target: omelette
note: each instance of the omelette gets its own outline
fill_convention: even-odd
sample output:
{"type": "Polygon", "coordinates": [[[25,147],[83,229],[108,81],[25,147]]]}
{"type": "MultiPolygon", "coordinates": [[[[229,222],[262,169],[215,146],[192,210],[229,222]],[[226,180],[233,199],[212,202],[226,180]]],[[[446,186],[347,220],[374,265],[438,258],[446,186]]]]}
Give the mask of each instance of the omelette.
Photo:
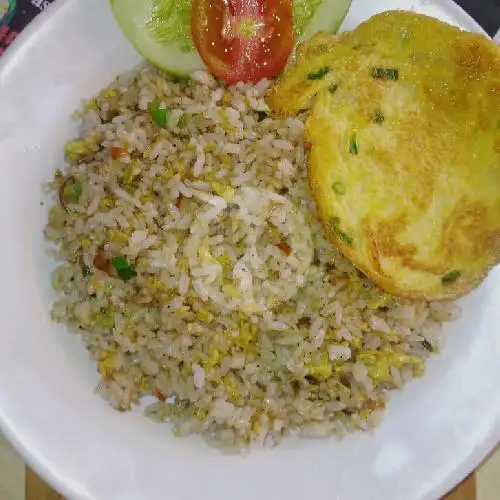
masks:
{"type": "Polygon", "coordinates": [[[404,11],[389,11],[373,17],[354,30],[337,37],[321,33],[298,48],[295,59],[268,93],[266,100],[272,111],[284,117],[307,111],[306,139],[310,144],[308,174],[311,190],[328,237],[355,266],[385,291],[407,298],[433,300],[454,299],[467,293],[477,286],[500,259],[500,48],[483,35],[467,33],[431,17],[404,11]]]}

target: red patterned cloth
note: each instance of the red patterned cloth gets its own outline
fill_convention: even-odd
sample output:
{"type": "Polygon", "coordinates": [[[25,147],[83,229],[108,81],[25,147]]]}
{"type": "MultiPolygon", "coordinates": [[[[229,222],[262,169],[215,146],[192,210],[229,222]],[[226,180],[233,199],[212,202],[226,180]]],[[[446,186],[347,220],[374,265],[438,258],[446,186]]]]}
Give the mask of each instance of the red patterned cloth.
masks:
{"type": "Polygon", "coordinates": [[[2,54],[5,50],[13,41],[16,37],[37,15],[55,0],[0,0],[0,54],[2,54]]]}

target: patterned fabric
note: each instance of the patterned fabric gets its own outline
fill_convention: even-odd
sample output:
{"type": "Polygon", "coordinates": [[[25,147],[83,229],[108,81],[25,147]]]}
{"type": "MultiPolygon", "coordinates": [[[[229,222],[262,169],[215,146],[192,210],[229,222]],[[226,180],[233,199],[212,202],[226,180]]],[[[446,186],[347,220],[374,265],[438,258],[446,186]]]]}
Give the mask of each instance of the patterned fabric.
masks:
{"type": "Polygon", "coordinates": [[[54,0],[0,0],[0,54],[2,54],[5,50],[13,41],[20,32],[24,29],[27,24],[43,10],[51,4],[54,0]]]}
{"type": "Polygon", "coordinates": [[[469,13],[492,37],[500,30],[500,0],[455,0],[457,4],[461,5],[463,9],[469,13]]]}

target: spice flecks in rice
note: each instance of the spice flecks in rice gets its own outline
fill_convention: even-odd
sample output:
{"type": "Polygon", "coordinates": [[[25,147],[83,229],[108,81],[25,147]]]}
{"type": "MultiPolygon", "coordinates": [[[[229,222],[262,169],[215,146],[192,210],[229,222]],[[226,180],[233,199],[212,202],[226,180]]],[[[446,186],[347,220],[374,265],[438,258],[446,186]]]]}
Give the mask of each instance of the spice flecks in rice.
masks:
{"type": "Polygon", "coordinates": [[[275,443],[293,431],[305,436],[330,436],[375,426],[384,408],[388,391],[423,373],[424,360],[440,346],[442,321],[454,320],[459,312],[454,305],[402,302],[378,290],[326,241],[307,187],[302,120],[261,117],[266,108],[262,95],[270,82],[224,87],[205,73],[188,82],[173,81],[149,67],[122,76],[83,108],[81,136],[66,147],[69,166],[53,180],[54,200],[45,234],[57,247],[56,256],[66,262],[54,273],[53,284],[62,297],[53,307],[53,318],[81,331],[85,345],[97,363],[101,379],[98,390],[117,409],[128,410],[144,396],[153,395],[159,400],[146,410],[151,418],[172,423],[177,436],[200,433],[215,446],[244,448],[250,443],[275,443]],[[152,103],[168,112],[160,127],[149,112],[152,103]],[[76,188],[66,194],[64,207],[57,194],[69,177],[76,188]]]}

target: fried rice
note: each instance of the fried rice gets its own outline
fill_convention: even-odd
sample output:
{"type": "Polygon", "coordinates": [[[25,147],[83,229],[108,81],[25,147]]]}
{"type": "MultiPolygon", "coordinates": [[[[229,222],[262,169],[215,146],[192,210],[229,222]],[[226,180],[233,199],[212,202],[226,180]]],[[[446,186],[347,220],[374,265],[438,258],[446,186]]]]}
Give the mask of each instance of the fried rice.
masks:
{"type": "Polygon", "coordinates": [[[452,303],[407,302],[388,295],[374,286],[326,241],[308,190],[306,161],[308,145],[303,142],[303,119],[277,119],[270,115],[262,97],[270,82],[228,87],[202,71],[186,81],[175,80],[146,65],[119,77],[79,111],[80,136],[66,145],[66,169],[57,171],[50,188],[54,198],[44,236],[52,243],[50,252],[60,263],[53,276],[53,285],[60,297],[52,309],[53,319],[79,332],[100,373],[98,391],[117,410],[127,411],[144,399],[153,398],[145,413],[157,422],[170,422],[176,437],[199,433],[213,446],[244,450],[252,443],[273,445],[289,434],[312,437],[342,436],[352,431],[373,429],[379,421],[390,392],[423,373],[427,358],[442,346],[442,323],[456,319],[460,310],[452,303]]]}

